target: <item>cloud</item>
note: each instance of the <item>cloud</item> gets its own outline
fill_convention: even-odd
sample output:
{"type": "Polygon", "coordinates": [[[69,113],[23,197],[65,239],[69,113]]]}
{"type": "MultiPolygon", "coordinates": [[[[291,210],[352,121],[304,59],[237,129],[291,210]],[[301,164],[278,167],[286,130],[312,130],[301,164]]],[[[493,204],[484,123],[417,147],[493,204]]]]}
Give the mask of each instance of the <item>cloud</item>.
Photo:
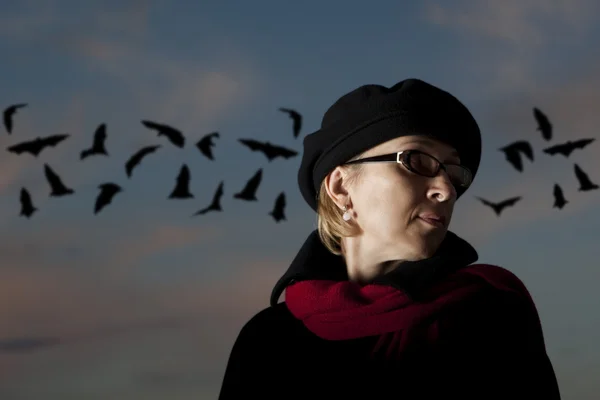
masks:
{"type": "Polygon", "coordinates": [[[0,282],[0,341],[15,349],[15,344],[29,338],[54,338],[55,345],[35,348],[31,342],[30,352],[5,352],[0,363],[3,390],[34,396],[37,392],[69,389],[70,393],[92,389],[97,393],[116,394],[113,379],[105,380],[106,376],[119,377],[127,387],[119,386],[119,395],[128,390],[139,394],[147,390],[173,392],[173,385],[195,392],[208,391],[211,397],[218,389],[232,345],[243,324],[256,313],[267,306],[272,287],[289,261],[265,258],[249,262],[240,255],[239,270],[234,277],[206,280],[187,280],[176,284],[147,286],[127,280],[108,280],[93,274],[86,274],[87,268],[77,273],[46,269],[33,272],[21,269],[3,270],[0,282]],[[87,381],[86,388],[66,384],[83,380],[87,381]],[[33,380],[39,385],[29,385],[33,380]]]}
{"type": "Polygon", "coordinates": [[[501,42],[507,42],[518,48],[534,48],[549,44],[548,31],[562,28],[576,34],[583,34],[593,23],[598,6],[597,2],[590,0],[561,1],[527,0],[508,0],[499,2],[489,1],[470,1],[454,2],[451,6],[430,2],[425,5],[425,16],[430,22],[458,30],[476,38],[480,36],[501,42]]]}
{"type": "Polygon", "coordinates": [[[18,337],[20,338],[0,339],[0,352],[27,352],[34,351],[38,349],[43,348],[54,346],[61,342],[58,338],[40,337],[18,337]]]}
{"type": "Polygon", "coordinates": [[[510,95],[518,91],[531,91],[543,84],[541,80],[557,68],[548,69],[548,65],[573,64],[574,58],[589,58],[589,52],[581,46],[588,42],[592,47],[595,40],[590,34],[595,26],[594,16],[600,11],[600,5],[592,0],[558,1],[529,0],[525,1],[510,0],[501,2],[486,1],[482,2],[466,1],[454,3],[450,6],[444,3],[430,1],[423,7],[423,17],[425,21],[437,27],[457,34],[459,41],[455,48],[457,56],[454,61],[479,93],[490,93],[510,95]],[[571,54],[569,58],[558,59],[557,54],[563,54],[567,51],[571,54]]]}
{"type": "MultiPolygon", "coordinates": [[[[154,323],[171,326],[179,321],[207,321],[237,323],[268,305],[270,291],[286,267],[287,260],[264,260],[248,262],[241,256],[239,272],[233,277],[179,280],[174,283],[146,286],[133,279],[117,279],[109,273],[105,273],[96,265],[72,265],[67,268],[27,268],[17,265],[2,268],[0,284],[0,338],[23,337],[57,337],[62,339],[83,336],[89,337],[91,332],[111,332],[122,331],[132,325],[151,328],[154,323]]],[[[127,266],[106,264],[106,268],[120,269],[127,266]]]]}
{"type": "MultiPolygon", "coordinates": [[[[44,41],[47,47],[72,58],[74,62],[80,62],[107,80],[118,80],[122,90],[126,90],[132,99],[130,113],[145,111],[166,122],[177,121],[178,127],[187,127],[209,125],[223,116],[234,107],[257,96],[265,82],[260,76],[251,56],[223,37],[205,38],[219,44],[214,52],[191,58],[184,52],[177,54],[166,48],[159,48],[148,43],[141,28],[136,30],[137,34],[124,37],[106,30],[104,25],[77,25],[73,27],[66,23],[63,29],[53,31],[44,41]]],[[[103,13],[108,26],[116,26],[118,31],[128,25],[128,20],[134,18],[138,25],[148,24],[145,20],[148,10],[135,13],[103,13]]]]}

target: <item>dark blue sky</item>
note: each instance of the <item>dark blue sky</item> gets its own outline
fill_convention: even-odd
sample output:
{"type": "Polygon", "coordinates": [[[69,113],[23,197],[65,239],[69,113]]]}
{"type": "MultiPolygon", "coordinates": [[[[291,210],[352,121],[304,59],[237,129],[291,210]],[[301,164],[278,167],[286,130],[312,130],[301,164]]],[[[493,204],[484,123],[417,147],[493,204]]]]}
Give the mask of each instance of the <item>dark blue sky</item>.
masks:
{"type": "Polygon", "coordinates": [[[365,83],[393,84],[408,77],[422,78],[456,95],[470,108],[482,128],[484,149],[481,167],[471,190],[458,202],[450,229],[477,247],[481,262],[501,265],[517,274],[529,288],[539,308],[549,349],[565,399],[590,399],[599,391],[600,349],[595,340],[600,334],[594,291],[600,275],[597,265],[600,192],[578,193],[572,164],[577,163],[598,183],[600,179],[597,142],[567,158],[541,153],[550,144],[598,135],[600,94],[600,59],[597,55],[599,6],[591,1],[549,2],[545,1],[459,2],[418,2],[408,7],[392,1],[280,2],[215,2],[117,1],[89,2],[47,0],[0,6],[1,106],[27,101],[30,105],[17,113],[13,135],[1,134],[0,143],[4,147],[39,136],[68,132],[71,138],[37,158],[6,153],[0,160],[0,217],[4,228],[0,240],[0,341],[6,344],[18,339],[60,338],[26,352],[12,352],[0,355],[0,394],[2,398],[61,399],[70,395],[85,398],[173,399],[216,398],[231,345],[244,322],[267,304],[271,289],[316,224],[315,216],[301,198],[295,178],[301,157],[270,162],[236,142],[240,138],[256,138],[302,151],[302,137],[318,128],[325,109],[343,94],[365,83]],[[526,162],[523,174],[511,168],[498,148],[520,139],[529,140],[535,151],[535,163],[526,162]],[[182,129],[189,142],[179,150],[140,124],[142,118],[170,124],[182,129]],[[107,123],[109,157],[78,161],[80,150],[91,145],[93,132],[100,123],[107,123]],[[92,214],[97,185],[106,181],[118,182],[124,189],[98,217],[92,214]],[[167,200],[183,162],[191,168],[193,200],[167,200]],[[42,164],[47,163],[77,192],[74,196],[51,199],[42,164]],[[148,144],[163,144],[162,150],[144,160],[131,179],[125,178],[124,163],[133,152],[148,144]],[[245,203],[231,198],[260,167],[264,170],[257,203],[245,203]],[[524,200],[498,218],[473,197],[480,196],[496,202],[520,194],[524,200]],[[219,181],[224,180],[223,213],[190,218],[191,213],[209,204],[219,181]],[[532,107],[540,107],[554,123],[554,142],[544,142],[533,118],[532,107]],[[39,211],[29,221],[18,216],[20,187],[28,188],[39,211]],[[218,130],[213,162],[203,157],[193,145],[203,135],[218,130]],[[277,225],[268,214],[281,190],[287,194],[287,221],[277,225]],[[291,121],[278,107],[293,107],[305,116],[301,138],[293,139],[291,121]],[[570,203],[561,211],[552,208],[553,183],[561,184],[570,203]]]}

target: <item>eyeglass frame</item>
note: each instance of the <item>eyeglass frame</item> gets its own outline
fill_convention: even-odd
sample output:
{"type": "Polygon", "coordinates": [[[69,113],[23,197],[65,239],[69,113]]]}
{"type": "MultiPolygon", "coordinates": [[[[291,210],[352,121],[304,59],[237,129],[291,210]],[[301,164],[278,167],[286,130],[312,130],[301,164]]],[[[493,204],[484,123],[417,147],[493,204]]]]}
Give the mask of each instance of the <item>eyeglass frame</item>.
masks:
{"type": "Polygon", "coordinates": [[[423,151],[414,149],[410,149],[408,150],[403,150],[398,152],[375,156],[349,161],[342,164],[343,165],[357,164],[371,162],[394,162],[402,165],[408,170],[418,175],[431,178],[436,177],[442,169],[447,173],[447,166],[449,165],[461,167],[469,173],[469,182],[467,186],[461,186],[461,189],[467,189],[472,183],[473,179],[473,175],[469,168],[461,164],[447,163],[442,162],[435,157],[423,151]],[[438,167],[436,173],[432,176],[424,175],[414,170],[413,166],[407,165],[401,157],[401,155],[406,153],[407,157],[412,153],[419,153],[430,157],[438,163],[438,167]]]}

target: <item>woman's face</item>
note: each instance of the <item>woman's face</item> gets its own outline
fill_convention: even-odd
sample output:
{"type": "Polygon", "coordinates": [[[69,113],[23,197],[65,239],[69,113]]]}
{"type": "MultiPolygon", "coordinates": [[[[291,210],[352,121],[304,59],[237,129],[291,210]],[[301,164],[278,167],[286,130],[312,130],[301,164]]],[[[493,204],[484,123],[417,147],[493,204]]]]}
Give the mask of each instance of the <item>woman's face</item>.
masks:
{"type": "MultiPolygon", "coordinates": [[[[441,170],[437,176],[430,178],[413,173],[400,164],[392,162],[362,163],[362,171],[358,180],[347,188],[354,222],[358,224],[370,243],[376,243],[380,253],[395,259],[416,260],[427,258],[433,255],[445,237],[451,219],[456,198],[456,190],[445,171],[441,170]]],[[[369,150],[361,158],[398,152],[404,150],[418,150],[434,157],[443,163],[459,164],[460,160],[454,148],[441,142],[421,136],[405,136],[388,141],[369,150]]]]}

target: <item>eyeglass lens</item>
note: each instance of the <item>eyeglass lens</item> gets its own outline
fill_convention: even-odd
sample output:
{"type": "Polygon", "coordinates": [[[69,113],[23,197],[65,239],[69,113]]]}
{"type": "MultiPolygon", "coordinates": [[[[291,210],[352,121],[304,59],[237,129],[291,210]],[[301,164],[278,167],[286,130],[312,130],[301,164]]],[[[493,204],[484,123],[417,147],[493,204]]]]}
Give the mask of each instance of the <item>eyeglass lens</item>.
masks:
{"type": "MultiPolygon", "coordinates": [[[[419,152],[410,152],[405,156],[404,160],[413,171],[424,176],[431,177],[437,176],[440,166],[439,162],[434,158],[426,154],[419,152]]],[[[470,183],[469,174],[462,166],[456,165],[446,165],[446,171],[451,181],[455,186],[462,187],[468,186],[470,183]]]]}

